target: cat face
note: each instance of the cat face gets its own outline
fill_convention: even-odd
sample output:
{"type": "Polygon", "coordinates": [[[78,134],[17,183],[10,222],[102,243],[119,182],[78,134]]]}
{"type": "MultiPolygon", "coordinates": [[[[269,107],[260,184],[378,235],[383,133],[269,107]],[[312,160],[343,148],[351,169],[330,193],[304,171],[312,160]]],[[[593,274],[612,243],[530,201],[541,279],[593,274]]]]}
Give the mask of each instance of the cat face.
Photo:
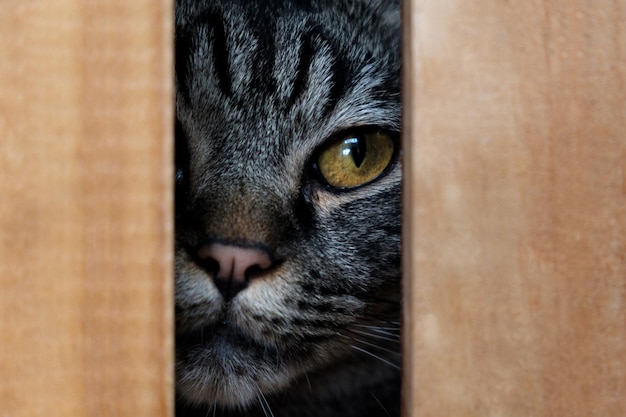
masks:
{"type": "Polygon", "coordinates": [[[346,359],[369,349],[357,335],[370,326],[397,326],[399,311],[401,170],[398,143],[401,112],[399,78],[399,5],[388,1],[309,1],[289,2],[179,1],[177,7],[176,62],[177,84],[176,294],[177,390],[188,401],[238,407],[257,401],[259,393],[270,394],[284,389],[306,373],[341,364],[346,359]]]}

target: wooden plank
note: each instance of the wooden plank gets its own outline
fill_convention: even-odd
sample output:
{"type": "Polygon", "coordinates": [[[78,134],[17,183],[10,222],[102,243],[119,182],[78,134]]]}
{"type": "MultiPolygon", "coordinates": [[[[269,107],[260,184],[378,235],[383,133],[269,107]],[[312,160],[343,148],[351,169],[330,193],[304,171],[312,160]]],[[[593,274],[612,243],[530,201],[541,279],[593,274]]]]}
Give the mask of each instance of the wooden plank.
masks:
{"type": "Polygon", "coordinates": [[[0,416],[171,416],[173,407],[172,269],[172,150],[172,1],[153,1],[5,0],[0,17],[0,245],[0,416]]]}
{"type": "Polygon", "coordinates": [[[406,59],[406,119],[405,166],[406,170],[405,293],[405,416],[441,416],[626,416],[626,25],[626,3],[619,1],[547,0],[543,1],[415,0],[405,7],[406,59]]]}

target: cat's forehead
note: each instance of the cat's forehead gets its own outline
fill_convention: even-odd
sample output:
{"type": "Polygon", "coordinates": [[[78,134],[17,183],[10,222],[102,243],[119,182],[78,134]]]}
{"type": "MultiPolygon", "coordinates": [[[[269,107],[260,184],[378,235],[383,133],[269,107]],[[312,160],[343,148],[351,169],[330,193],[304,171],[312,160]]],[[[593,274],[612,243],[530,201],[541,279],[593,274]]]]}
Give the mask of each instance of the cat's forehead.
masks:
{"type": "MultiPolygon", "coordinates": [[[[283,163],[286,153],[301,153],[303,159],[319,144],[337,131],[359,125],[377,125],[398,131],[400,124],[399,74],[400,62],[396,52],[399,45],[399,28],[388,26],[383,17],[386,9],[398,9],[392,2],[368,10],[366,16],[344,6],[318,13],[314,7],[317,2],[281,2],[281,7],[262,11],[250,9],[249,2],[236,2],[209,4],[177,29],[177,114],[196,154],[210,156],[227,166],[229,160],[261,165],[283,163]]],[[[360,3],[351,1],[353,10],[360,3]]]]}
{"type": "Polygon", "coordinates": [[[272,125],[289,126],[299,129],[310,127],[318,130],[316,123],[329,120],[333,111],[337,114],[333,124],[362,123],[373,124],[377,120],[368,120],[368,110],[388,101],[398,101],[399,85],[399,57],[393,52],[399,41],[399,30],[389,33],[383,23],[363,25],[346,11],[331,24],[319,16],[299,10],[275,14],[271,20],[263,21],[231,9],[208,9],[191,24],[177,32],[177,69],[178,113],[198,122],[205,117],[209,129],[217,124],[221,127],[229,123],[246,123],[250,129],[272,130],[272,125]],[[381,43],[381,38],[386,38],[388,44],[381,43]],[[384,37],[375,32],[385,31],[384,37]]]}

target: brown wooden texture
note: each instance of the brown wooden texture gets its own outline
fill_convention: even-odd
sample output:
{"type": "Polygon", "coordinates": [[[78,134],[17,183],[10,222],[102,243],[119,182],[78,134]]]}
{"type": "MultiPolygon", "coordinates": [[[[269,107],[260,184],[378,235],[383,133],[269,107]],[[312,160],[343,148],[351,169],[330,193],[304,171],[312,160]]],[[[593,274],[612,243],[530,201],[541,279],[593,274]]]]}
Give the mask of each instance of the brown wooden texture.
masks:
{"type": "Polygon", "coordinates": [[[406,184],[405,281],[405,416],[500,416],[626,416],[626,5],[625,1],[546,0],[542,1],[414,0],[405,7],[406,106],[405,151],[406,184]]]}
{"type": "Polygon", "coordinates": [[[172,1],[155,1],[5,0],[0,7],[0,266],[0,417],[36,416],[170,416],[173,402],[172,279],[172,206],[171,201],[172,155],[172,1]]]}

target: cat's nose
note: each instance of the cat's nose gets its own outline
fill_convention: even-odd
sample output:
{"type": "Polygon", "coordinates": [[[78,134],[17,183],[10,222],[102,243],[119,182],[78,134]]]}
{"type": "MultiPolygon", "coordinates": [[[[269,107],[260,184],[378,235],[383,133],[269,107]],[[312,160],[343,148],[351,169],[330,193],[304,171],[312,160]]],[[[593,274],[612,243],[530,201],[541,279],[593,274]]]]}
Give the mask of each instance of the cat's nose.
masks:
{"type": "Polygon", "coordinates": [[[267,251],[262,249],[245,247],[216,243],[211,243],[200,248],[197,253],[198,258],[203,266],[212,273],[215,284],[225,300],[230,300],[239,292],[247,286],[249,276],[254,273],[262,271],[271,267],[272,263],[271,257],[267,251]]]}

